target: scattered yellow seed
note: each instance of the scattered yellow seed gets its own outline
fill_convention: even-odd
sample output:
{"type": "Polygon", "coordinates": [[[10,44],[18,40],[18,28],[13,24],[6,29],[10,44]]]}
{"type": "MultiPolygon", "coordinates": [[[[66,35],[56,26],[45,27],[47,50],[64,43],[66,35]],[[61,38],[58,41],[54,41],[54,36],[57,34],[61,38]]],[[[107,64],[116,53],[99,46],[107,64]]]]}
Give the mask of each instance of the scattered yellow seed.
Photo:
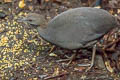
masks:
{"type": "Polygon", "coordinates": [[[56,57],[58,56],[54,53],[50,53],[49,56],[56,57]]]}
{"type": "Polygon", "coordinates": [[[36,58],[32,58],[32,61],[36,61],[36,58]]]}
{"type": "Polygon", "coordinates": [[[55,68],[53,75],[54,76],[59,74],[59,68],[55,68]]]}
{"type": "MultiPolygon", "coordinates": [[[[13,24],[14,25],[18,22],[14,21],[13,24]]],[[[14,28],[14,27],[13,26],[13,28],[14,28]]]]}
{"type": "Polygon", "coordinates": [[[3,44],[8,42],[8,37],[2,35],[1,37],[1,41],[0,42],[3,43],[3,44]]]}
{"type": "Polygon", "coordinates": [[[20,16],[25,15],[23,14],[25,13],[21,12],[17,15],[20,16]]]}
{"type": "Polygon", "coordinates": [[[30,51],[27,49],[24,50],[25,53],[30,51]]]}
{"type": "Polygon", "coordinates": [[[45,67],[43,68],[44,72],[48,72],[48,71],[45,67]]]}
{"type": "Polygon", "coordinates": [[[18,8],[24,8],[26,4],[25,5],[24,0],[22,0],[23,1],[20,1],[18,6],[20,7],[18,8]]]}
{"type": "Polygon", "coordinates": [[[8,25],[10,25],[10,22],[8,22],[8,25]]]}
{"type": "Polygon", "coordinates": [[[38,57],[40,53],[39,54],[39,50],[36,54],[37,54],[38,57]]]}

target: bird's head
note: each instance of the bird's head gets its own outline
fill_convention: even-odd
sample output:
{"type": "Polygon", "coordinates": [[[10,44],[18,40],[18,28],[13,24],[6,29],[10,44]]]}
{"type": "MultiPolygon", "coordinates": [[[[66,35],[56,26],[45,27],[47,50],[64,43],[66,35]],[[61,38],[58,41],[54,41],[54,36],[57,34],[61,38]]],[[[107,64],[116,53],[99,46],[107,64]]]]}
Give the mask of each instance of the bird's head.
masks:
{"type": "Polygon", "coordinates": [[[24,19],[21,19],[22,22],[27,23],[31,25],[37,26],[41,26],[45,25],[46,21],[44,16],[36,13],[30,13],[25,17],[22,18],[24,19]]]}

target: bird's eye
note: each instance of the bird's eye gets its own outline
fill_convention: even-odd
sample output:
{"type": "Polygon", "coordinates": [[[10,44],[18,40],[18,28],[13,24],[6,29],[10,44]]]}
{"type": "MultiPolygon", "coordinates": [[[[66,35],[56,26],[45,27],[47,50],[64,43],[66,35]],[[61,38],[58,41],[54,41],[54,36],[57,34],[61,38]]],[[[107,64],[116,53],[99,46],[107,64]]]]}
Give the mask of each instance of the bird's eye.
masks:
{"type": "Polygon", "coordinates": [[[31,22],[32,20],[31,19],[27,20],[31,22]]]}

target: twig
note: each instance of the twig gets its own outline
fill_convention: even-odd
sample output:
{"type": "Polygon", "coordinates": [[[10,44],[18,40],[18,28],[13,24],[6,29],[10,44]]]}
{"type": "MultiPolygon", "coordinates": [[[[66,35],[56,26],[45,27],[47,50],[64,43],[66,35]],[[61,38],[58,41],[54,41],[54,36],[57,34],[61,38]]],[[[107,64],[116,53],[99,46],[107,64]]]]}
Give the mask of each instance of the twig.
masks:
{"type": "Polygon", "coordinates": [[[46,80],[56,78],[66,75],[70,74],[67,72],[66,73],[58,74],[60,75],[50,76],[43,79],[46,80]]]}
{"type": "Polygon", "coordinates": [[[105,46],[104,45],[104,49],[105,49],[116,43],[120,41],[120,38],[116,40],[117,41],[112,42],[105,46]]]}
{"type": "Polygon", "coordinates": [[[110,9],[120,9],[120,7],[103,7],[103,9],[107,9],[105,8],[110,9]]]}

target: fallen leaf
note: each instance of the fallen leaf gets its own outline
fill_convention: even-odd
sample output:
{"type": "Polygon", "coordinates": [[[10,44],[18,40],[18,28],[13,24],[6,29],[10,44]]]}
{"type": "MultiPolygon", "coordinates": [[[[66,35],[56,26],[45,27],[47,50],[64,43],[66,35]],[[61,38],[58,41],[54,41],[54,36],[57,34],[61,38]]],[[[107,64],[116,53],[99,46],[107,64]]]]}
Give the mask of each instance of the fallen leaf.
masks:
{"type": "Polygon", "coordinates": [[[4,0],[4,2],[12,2],[12,0],[4,0]]]}

